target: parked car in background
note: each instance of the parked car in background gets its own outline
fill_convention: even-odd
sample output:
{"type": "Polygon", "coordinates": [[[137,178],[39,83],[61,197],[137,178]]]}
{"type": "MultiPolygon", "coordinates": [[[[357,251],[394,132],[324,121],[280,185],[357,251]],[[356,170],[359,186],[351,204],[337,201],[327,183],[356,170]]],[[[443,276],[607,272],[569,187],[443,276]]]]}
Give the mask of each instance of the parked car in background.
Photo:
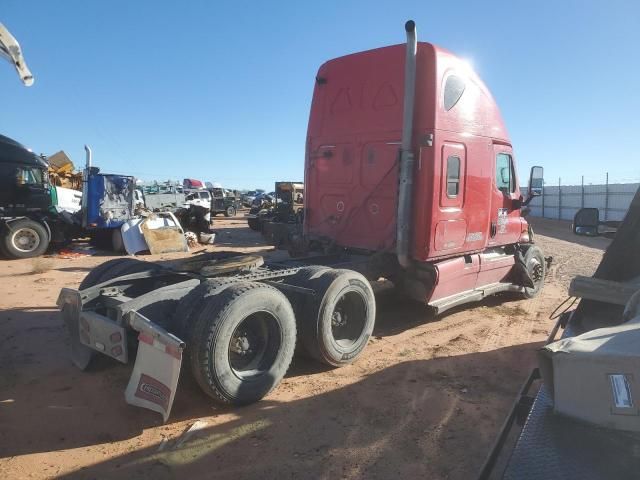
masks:
{"type": "Polygon", "coordinates": [[[186,194],[185,199],[183,206],[187,206],[192,205],[200,206],[210,208],[211,200],[211,193],[207,190],[201,190],[197,191],[191,191],[186,194]]]}
{"type": "Polygon", "coordinates": [[[247,207],[251,207],[256,196],[264,193],[264,190],[260,189],[256,189],[258,190],[253,190],[249,191],[242,196],[242,204],[247,207]]]}
{"type": "Polygon", "coordinates": [[[256,195],[251,203],[251,207],[261,206],[265,203],[270,203],[274,201],[276,196],[274,192],[264,193],[264,192],[256,195]]]}
{"type": "Polygon", "coordinates": [[[236,215],[237,211],[242,206],[241,202],[237,200],[233,191],[225,189],[218,183],[214,183],[209,190],[211,194],[211,214],[216,215],[222,213],[227,217],[232,217],[236,215]]]}

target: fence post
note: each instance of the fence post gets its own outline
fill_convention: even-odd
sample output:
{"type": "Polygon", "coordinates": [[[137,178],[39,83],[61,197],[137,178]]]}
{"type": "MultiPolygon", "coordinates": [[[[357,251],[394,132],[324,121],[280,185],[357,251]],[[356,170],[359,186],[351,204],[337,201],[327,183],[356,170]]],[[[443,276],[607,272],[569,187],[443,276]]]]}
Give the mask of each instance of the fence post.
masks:
{"type": "Polygon", "coordinates": [[[581,180],[581,208],[584,208],[585,193],[584,186],[584,175],[582,175],[581,180]]]}
{"type": "Polygon", "coordinates": [[[561,184],[561,179],[559,176],[558,183],[558,221],[562,219],[561,211],[562,213],[562,203],[561,184]]]}
{"type": "Polygon", "coordinates": [[[604,220],[605,221],[607,221],[608,216],[609,202],[609,174],[607,171],[606,174],[605,195],[604,220]]]}
{"type": "Polygon", "coordinates": [[[542,191],[541,208],[542,212],[541,213],[542,218],[545,218],[545,183],[543,179],[542,191]]]}

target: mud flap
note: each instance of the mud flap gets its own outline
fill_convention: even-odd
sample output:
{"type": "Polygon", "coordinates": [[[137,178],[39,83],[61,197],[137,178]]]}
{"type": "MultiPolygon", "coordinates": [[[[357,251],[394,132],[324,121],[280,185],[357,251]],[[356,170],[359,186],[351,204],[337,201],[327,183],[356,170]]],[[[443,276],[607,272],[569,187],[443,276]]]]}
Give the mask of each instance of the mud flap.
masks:
{"type": "Polygon", "coordinates": [[[137,312],[131,310],[129,322],[134,329],[140,332],[138,337],[139,343],[135,366],[125,392],[125,398],[127,403],[152,410],[161,413],[165,422],[166,422],[170,414],[178,382],[182,359],[182,352],[185,346],[184,342],[152,322],[137,312]]]}
{"type": "Polygon", "coordinates": [[[515,263],[514,264],[515,283],[524,287],[531,288],[535,288],[535,285],[529,273],[521,251],[517,249],[514,256],[515,263]]]}

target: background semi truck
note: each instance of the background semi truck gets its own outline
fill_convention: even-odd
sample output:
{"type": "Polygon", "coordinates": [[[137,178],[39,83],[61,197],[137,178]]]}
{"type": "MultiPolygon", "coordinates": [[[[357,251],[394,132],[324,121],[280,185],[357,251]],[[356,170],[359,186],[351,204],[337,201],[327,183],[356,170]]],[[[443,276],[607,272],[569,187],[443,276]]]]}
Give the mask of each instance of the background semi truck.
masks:
{"type": "MultiPolygon", "coordinates": [[[[85,171],[84,169],[80,210],[73,204],[76,196],[71,192],[51,184],[48,177],[48,165],[45,157],[39,156],[13,139],[0,135],[0,253],[9,258],[28,258],[43,255],[51,242],[65,243],[73,238],[88,236],[102,244],[108,244],[118,251],[123,250],[120,226],[134,214],[137,199],[134,178],[129,176],[100,174],[98,168],[92,166],[91,151],[86,145],[87,159],[85,171]],[[65,204],[71,201],[71,208],[65,204]]],[[[34,79],[26,64],[19,44],[6,28],[0,23],[0,56],[13,65],[25,86],[32,86],[34,79]]]]}
{"type": "Polygon", "coordinates": [[[134,215],[137,201],[134,176],[103,174],[91,164],[91,151],[87,146],[87,164],[83,174],[82,192],[75,192],[80,198],[79,208],[63,205],[69,196],[69,190],[50,184],[48,177],[48,166],[45,158],[37,155],[16,141],[0,135],[0,251],[8,258],[28,258],[42,255],[51,243],[63,244],[75,238],[89,237],[96,243],[119,251],[123,249],[120,226],[134,215]]]}
{"type": "MultiPolygon", "coordinates": [[[[296,346],[318,361],[335,368],[355,361],[365,348],[375,326],[376,304],[371,284],[382,277],[392,281],[399,291],[439,311],[500,292],[512,292],[528,299],[538,294],[544,283],[546,265],[543,253],[533,242],[533,233],[520,211],[538,192],[533,188],[525,199],[518,186],[515,157],[498,108],[487,88],[467,64],[445,50],[428,43],[417,43],[414,22],[406,23],[407,44],[376,49],[331,60],[320,67],[316,77],[308,129],[305,168],[304,238],[308,256],[267,264],[260,256],[221,252],[192,257],[181,261],[154,263],[118,258],[93,269],[77,290],[63,289],[58,300],[71,336],[74,363],[84,370],[98,352],[127,363],[129,356],[128,336],[138,339],[136,362],[126,393],[127,401],[169,415],[184,352],[194,377],[205,392],[220,403],[245,404],[259,400],[281,381],[289,366],[296,346]]],[[[529,185],[539,184],[542,168],[532,168],[529,185]]]]}

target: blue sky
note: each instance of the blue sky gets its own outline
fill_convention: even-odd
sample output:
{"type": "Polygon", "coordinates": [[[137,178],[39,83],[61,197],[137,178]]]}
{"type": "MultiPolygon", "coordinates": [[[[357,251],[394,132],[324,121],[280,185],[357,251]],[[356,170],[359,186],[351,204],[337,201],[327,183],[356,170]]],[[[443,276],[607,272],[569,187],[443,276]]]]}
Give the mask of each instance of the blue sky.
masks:
{"type": "Polygon", "coordinates": [[[50,154],[63,148],[78,165],[83,161],[83,143],[93,146],[95,162],[106,172],[133,174],[145,180],[189,177],[221,182],[232,188],[269,188],[275,180],[302,179],[306,128],[314,78],[318,66],[330,58],[404,41],[403,23],[410,18],[416,21],[420,40],[434,42],[470,60],[499,103],[514,146],[522,182],[530,165],[544,165],[547,183],[578,181],[583,173],[589,182],[603,179],[607,169],[615,180],[640,179],[636,140],[640,134],[640,1],[460,1],[455,2],[399,1],[251,2],[193,1],[35,1],[3,0],[0,19],[18,39],[36,80],[32,88],[24,88],[8,64],[0,64],[0,132],[29,145],[34,151],[50,154]]]}

